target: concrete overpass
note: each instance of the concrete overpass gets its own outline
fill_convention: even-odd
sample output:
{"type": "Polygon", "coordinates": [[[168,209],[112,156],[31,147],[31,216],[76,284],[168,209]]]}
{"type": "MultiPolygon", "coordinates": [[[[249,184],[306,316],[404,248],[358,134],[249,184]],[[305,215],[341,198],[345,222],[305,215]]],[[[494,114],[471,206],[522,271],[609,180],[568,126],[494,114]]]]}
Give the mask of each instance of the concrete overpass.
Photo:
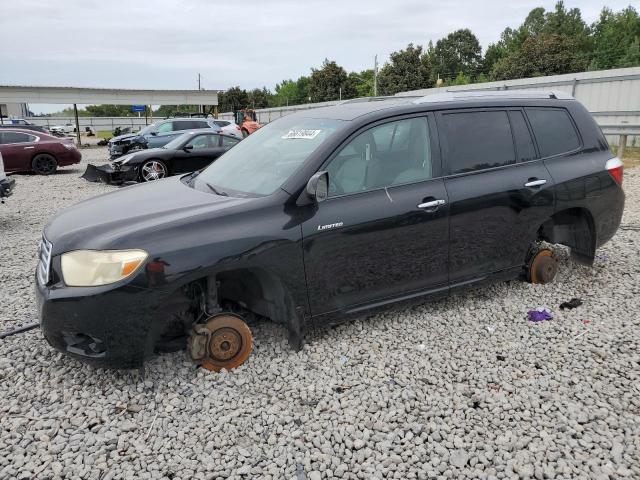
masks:
{"type": "Polygon", "coordinates": [[[77,113],[77,104],[145,105],[203,105],[213,106],[217,114],[218,96],[219,90],[160,90],[138,89],[91,88],[69,87],[26,86],[6,86],[0,85],[0,121],[3,113],[13,110],[8,106],[32,103],[51,104],[73,104],[75,113],[76,127],[78,141],[80,145],[80,131],[77,113]]]}

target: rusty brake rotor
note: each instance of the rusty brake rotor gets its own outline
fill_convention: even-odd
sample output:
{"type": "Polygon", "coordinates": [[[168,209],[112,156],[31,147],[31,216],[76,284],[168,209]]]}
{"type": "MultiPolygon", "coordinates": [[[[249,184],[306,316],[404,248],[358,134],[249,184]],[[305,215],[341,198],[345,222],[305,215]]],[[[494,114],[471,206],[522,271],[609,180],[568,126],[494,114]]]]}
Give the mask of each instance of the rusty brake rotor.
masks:
{"type": "Polygon", "coordinates": [[[532,257],[529,264],[528,272],[529,282],[536,284],[545,284],[550,283],[554,279],[557,272],[557,261],[552,251],[549,249],[544,248],[536,252],[532,257]]]}
{"type": "Polygon", "coordinates": [[[252,336],[249,328],[242,318],[233,314],[226,313],[209,318],[204,324],[196,325],[188,341],[188,352],[193,362],[213,371],[219,371],[223,369],[232,369],[244,363],[252,351],[252,336]]]}

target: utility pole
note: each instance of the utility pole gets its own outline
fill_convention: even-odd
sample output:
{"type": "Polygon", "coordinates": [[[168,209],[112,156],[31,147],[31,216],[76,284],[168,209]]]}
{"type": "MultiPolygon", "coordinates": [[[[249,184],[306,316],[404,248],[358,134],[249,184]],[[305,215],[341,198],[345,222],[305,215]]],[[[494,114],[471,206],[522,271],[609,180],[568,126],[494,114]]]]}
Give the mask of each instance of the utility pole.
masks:
{"type": "Polygon", "coordinates": [[[377,53],[374,57],[374,96],[377,96],[377,82],[378,70],[377,53]]]}
{"type": "Polygon", "coordinates": [[[201,75],[202,74],[198,73],[198,89],[200,92],[201,88],[201,75]]]}
{"type": "Polygon", "coordinates": [[[80,131],[79,120],[78,115],[77,104],[73,104],[74,113],[76,130],[77,146],[79,148],[81,148],[81,140],[80,131]]]}
{"type": "Polygon", "coordinates": [[[343,88],[339,87],[339,99],[341,102],[341,95],[342,89],[343,88]]]}

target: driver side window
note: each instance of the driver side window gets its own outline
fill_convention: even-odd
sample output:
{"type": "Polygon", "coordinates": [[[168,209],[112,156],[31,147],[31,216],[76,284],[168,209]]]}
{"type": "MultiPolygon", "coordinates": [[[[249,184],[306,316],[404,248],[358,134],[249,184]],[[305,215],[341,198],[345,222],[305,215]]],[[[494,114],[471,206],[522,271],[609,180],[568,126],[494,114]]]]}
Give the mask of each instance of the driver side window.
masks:
{"type": "Polygon", "coordinates": [[[199,135],[188,142],[187,146],[192,146],[194,150],[198,150],[210,148],[210,139],[213,138],[209,135],[199,135]]]}
{"type": "Polygon", "coordinates": [[[422,181],[432,178],[432,160],[429,135],[429,128],[426,116],[396,121],[376,126],[361,133],[348,143],[329,164],[326,169],[329,173],[329,197],[374,190],[391,186],[422,181]]]}

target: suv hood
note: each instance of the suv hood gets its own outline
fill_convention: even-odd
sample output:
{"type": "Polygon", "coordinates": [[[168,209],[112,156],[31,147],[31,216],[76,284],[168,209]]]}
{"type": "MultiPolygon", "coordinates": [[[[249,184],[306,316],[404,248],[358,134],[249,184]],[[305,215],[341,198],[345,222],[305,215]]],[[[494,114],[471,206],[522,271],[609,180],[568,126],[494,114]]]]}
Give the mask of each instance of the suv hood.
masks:
{"type": "Polygon", "coordinates": [[[45,228],[44,235],[53,244],[53,255],[76,249],[100,249],[143,248],[153,240],[162,237],[164,231],[172,231],[181,230],[184,225],[192,226],[200,216],[208,221],[232,210],[236,206],[252,201],[252,199],[220,196],[191,188],[183,183],[180,177],[171,177],[163,180],[128,187],[86,200],[63,210],[54,217],[45,228]]]}

